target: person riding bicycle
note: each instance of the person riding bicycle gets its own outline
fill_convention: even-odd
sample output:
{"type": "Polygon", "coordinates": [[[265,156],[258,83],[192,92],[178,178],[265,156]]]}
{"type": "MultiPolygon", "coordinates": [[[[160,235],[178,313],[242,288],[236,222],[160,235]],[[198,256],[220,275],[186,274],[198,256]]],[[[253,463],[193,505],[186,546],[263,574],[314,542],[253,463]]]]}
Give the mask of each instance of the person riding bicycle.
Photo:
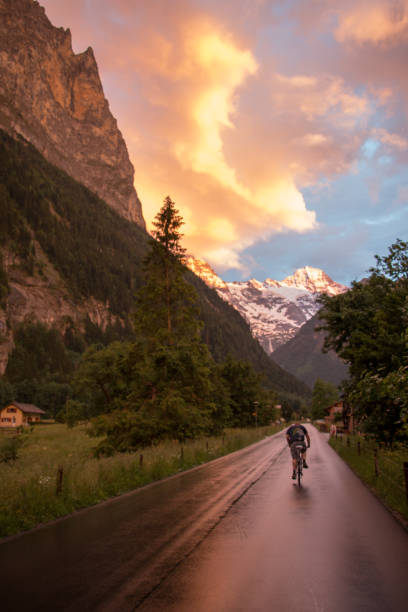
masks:
{"type": "Polygon", "coordinates": [[[292,479],[296,479],[297,456],[296,445],[302,444],[303,448],[301,454],[303,462],[303,467],[308,468],[306,461],[306,451],[305,436],[307,441],[307,448],[310,448],[310,438],[307,430],[304,426],[299,423],[294,423],[287,429],[286,434],[286,438],[291,451],[292,461],[293,468],[292,479]]]}

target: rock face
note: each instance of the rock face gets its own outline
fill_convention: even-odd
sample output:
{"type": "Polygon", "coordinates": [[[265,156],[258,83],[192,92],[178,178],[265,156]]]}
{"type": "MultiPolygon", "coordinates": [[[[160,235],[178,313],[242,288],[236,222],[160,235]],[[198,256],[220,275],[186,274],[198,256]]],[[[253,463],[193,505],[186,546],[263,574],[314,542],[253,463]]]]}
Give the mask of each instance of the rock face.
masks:
{"type": "Polygon", "coordinates": [[[70,320],[79,329],[83,329],[84,320],[87,316],[93,323],[104,330],[107,324],[112,323],[116,320],[109,311],[108,306],[92,298],[79,303],[72,298],[59,274],[48,261],[39,244],[35,242],[37,256],[43,267],[41,275],[37,273],[32,276],[28,276],[18,268],[18,259],[14,254],[3,250],[3,264],[7,273],[10,291],[5,309],[0,308],[0,375],[4,374],[7,364],[9,354],[13,347],[13,330],[26,319],[35,319],[49,326],[56,326],[60,331],[64,332],[70,320]]]}
{"type": "Polygon", "coordinates": [[[281,281],[277,281],[269,278],[261,282],[255,279],[243,282],[225,282],[219,278],[207,263],[190,256],[186,262],[189,268],[210,286],[216,289],[220,296],[237,309],[250,325],[252,333],[258,340],[266,352],[270,354],[294,337],[302,325],[318,312],[320,307],[316,299],[320,293],[335,295],[346,291],[347,287],[335,282],[321,270],[307,266],[303,268],[296,270],[294,274],[281,281]]]}
{"type": "Polygon", "coordinates": [[[48,19],[43,8],[33,0],[0,0],[0,127],[12,134],[18,133],[28,140],[51,162],[96,193],[121,215],[145,227],[141,206],[133,184],[134,170],[129,158],[126,146],[104,95],[92,49],[76,55],[72,51],[70,31],[54,27],[48,19]]]}

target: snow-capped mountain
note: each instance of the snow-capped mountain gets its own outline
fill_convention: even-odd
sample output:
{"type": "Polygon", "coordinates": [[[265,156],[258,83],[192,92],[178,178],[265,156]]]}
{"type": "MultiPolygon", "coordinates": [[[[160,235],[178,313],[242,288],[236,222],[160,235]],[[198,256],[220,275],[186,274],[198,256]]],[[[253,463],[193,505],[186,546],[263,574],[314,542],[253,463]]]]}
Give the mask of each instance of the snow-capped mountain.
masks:
{"type": "Polygon", "coordinates": [[[226,282],[219,278],[209,265],[202,260],[189,256],[186,263],[190,269],[210,286],[216,289],[221,297],[235,307],[247,321],[251,328],[253,334],[259,341],[267,353],[271,353],[279,346],[283,345],[293,337],[302,325],[320,310],[316,299],[320,293],[336,295],[347,290],[345,286],[335,282],[321,270],[307,266],[296,271],[282,281],[278,281],[268,278],[261,282],[253,278],[244,282],[226,282]]]}

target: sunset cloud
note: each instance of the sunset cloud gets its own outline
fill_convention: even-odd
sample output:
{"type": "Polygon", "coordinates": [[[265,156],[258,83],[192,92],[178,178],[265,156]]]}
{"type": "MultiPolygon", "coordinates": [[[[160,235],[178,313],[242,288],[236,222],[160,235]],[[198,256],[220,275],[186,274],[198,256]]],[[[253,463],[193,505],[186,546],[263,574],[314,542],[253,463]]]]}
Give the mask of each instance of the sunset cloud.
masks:
{"type": "Polygon", "coordinates": [[[387,181],[395,160],[403,164],[407,153],[406,111],[408,100],[406,65],[408,34],[408,0],[293,0],[280,2],[276,0],[155,0],[151,3],[128,0],[42,0],[52,23],[71,28],[76,53],[93,46],[105,92],[124,137],[135,169],[135,182],[148,228],[167,194],[171,196],[184,219],[184,244],[189,252],[208,260],[220,271],[235,268],[245,272],[249,260],[241,255],[252,246],[283,236],[317,235],[334,212],[330,207],[330,189],[319,188],[356,173],[368,142],[378,142],[378,155],[365,155],[365,165],[377,164],[366,181],[371,194],[375,182],[376,198],[368,197],[367,207],[381,200],[381,169],[377,162],[381,155],[388,155],[387,181]]]}
{"type": "Polygon", "coordinates": [[[338,16],[339,24],[335,31],[336,39],[341,42],[351,41],[362,44],[364,43],[381,44],[392,44],[398,41],[401,37],[408,38],[408,0],[397,0],[393,1],[375,0],[367,0],[354,3],[343,11],[338,11],[338,16]]]}
{"type": "Polygon", "coordinates": [[[385,129],[379,128],[373,131],[373,133],[382,143],[387,145],[392,148],[396,149],[400,151],[408,151],[408,139],[396,133],[388,133],[385,129]]]}

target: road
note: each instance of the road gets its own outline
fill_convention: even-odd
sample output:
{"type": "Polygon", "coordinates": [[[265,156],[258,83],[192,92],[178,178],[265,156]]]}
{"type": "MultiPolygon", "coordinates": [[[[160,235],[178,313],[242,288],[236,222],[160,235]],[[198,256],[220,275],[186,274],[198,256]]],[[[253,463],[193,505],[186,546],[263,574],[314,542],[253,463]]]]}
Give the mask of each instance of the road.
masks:
{"type": "Polygon", "coordinates": [[[406,612],[408,597],[408,534],[359,481],[328,445],[324,436],[311,428],[312,447],[302,489],[298,489],[290,478],[291,469],[289,453],[282,433],[241,451],[131,493],[18,537],[0,542],[1,611],[66,610],[80,612],[91,610],[105,611],[226,612],[285,611],[320,612],[406,612]]]}

